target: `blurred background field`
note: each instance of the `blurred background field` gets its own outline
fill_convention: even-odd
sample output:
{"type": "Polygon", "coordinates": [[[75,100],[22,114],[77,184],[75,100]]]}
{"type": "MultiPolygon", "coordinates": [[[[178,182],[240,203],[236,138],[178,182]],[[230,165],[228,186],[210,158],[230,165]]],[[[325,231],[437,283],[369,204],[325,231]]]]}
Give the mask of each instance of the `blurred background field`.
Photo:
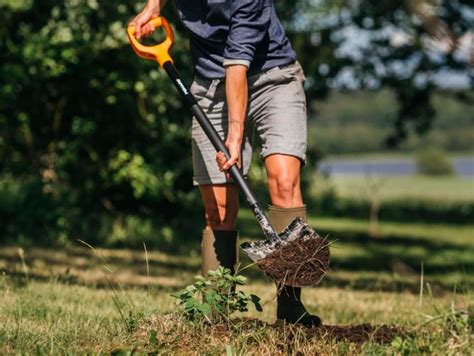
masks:
{"type": "MultiPolygon", "coordinates": [[[[128,331],[118,309],[130,314],[126,322],[137,326],[149,317],[166,315],[176,310],[170,294],[190,283],[198,272],[203,211],[198,192],[192,185],[190,117],[167,78],[155,63],[139,60],[129,47],[124,29],[130,19],[144,4],[131,0],[121,2],[0,0],[0,352],[58,352],[73,351],[154,350],[145,338],[128,331]],[[108,264],[110,271],[80,240],[92,245],[108,264]],[[117,289],[121,306],[114,305],[117,289]],[[147,244],[148,265],[143,248],[147,244]]],[[[473,8],[469,1],[275,1],[276,7],[305,72],[309,119],[308,161],[302,172],[302,187],[312,227],[332,241],[332,271],[319,288],[307,289],[304,300],[327,324],[394,323],[408,328],[415,336],[404,343],[382,346],[369,342],[364,348],[339,342],[326,349],[310,344],[321,353],[415,353],[462,354],[472,342],[472,290],[474,283],[474,99],[472,76],[473,8]],[[468,320],[470,326],[461,332],[456,323],[468,320]]],[[[254,266],[244,271],[251,281],[244,289],[262,296],[266,304],[263,314],[249,313],[272,323],[275,306],[273,285],[254,266]]],[[[170,5],[165,11],[177,33],[173,57],[188,84],[193,78],[186,35],[170,5]]],[[[222,353],[227,342],[241,352],[256,350],[253,343],[240,336],[232,341],[201,338],[182,350],[222,353]]],[[[265,173],[256,151],[249,179],[264,205],[268,202],[265,173]]],[[[262,238],[259,228],[243,201],[238,223],[242,240],[262,238]]],[[[179,335],[171,333],[161,349],[170,352],[180,348],[179,335]]],[[[297,353],[297,349],[271,349],[275,352],[297,353]]],[[[243,266],[250,262],[242,255],[243,266]]]]}
{"type": "Polygon", "coordinates": [[[353,198],[366,198],[370,189],[371,184],[377,184],[380,186],[379,191],[380,199],[385,200],[404,198],[434,200],[449,202],[464,201],[468,202],[474,200],[474,182],[472,178],[460,177],[453,177],[439,178],[416,176],[384,176],[380,177],[355,175],[339,175],[333,177],[329,180],[342,197],[353,198]]]}

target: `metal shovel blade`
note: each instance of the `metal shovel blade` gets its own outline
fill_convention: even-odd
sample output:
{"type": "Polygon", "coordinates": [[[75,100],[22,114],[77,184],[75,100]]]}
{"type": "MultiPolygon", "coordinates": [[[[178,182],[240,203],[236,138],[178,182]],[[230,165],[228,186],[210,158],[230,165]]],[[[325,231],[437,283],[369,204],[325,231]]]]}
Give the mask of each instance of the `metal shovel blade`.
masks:
{"type": "Polygon", "coordinates": [[[323,279],[329,268],[330,256],[328,240],[322,238],[302,219],[298,217],[291,222],[278,236],[276,240],[267,240],[252,242],[246,242],[241,245],[242,250],[255,262],[266,275],[273,279],[279,284],[291,285],[297,287],[316,285],[323,279]]]}

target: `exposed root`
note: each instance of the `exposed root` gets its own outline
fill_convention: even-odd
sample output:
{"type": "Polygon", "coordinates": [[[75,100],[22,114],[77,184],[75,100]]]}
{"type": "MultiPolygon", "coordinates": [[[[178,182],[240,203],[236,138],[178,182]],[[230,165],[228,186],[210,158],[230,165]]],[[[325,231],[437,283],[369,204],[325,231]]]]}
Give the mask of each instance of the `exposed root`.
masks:
{"type": "Polygon", "coordinates": [[[287,284],[294,286],[309,286],[316,285],[322,280],[329,269],[330,258],[329,245],[327,239],[322,239],[319,235],[315,234],[309,238],[299,239],[295,239],[285,246],[270,254],[264,258],[257,261],[257,264],[265,274],[274,280],[280,285],[287,284]]]}

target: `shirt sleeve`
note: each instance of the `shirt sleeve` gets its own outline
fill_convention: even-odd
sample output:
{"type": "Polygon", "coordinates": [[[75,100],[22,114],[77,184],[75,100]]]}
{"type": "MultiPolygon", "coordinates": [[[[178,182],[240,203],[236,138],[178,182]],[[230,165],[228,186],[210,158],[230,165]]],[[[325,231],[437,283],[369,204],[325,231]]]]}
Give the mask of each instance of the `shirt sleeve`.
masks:
{"type": "Polygon", "coordinates": [[[266,35],[270,23],[271,13],[271,0],[233,0],[231,3],[231,16],[229,33],[224,53],[224,66],[236,64],[242,64],[249,67],[254,57],[257,46],[263,39],[266,35]]]}

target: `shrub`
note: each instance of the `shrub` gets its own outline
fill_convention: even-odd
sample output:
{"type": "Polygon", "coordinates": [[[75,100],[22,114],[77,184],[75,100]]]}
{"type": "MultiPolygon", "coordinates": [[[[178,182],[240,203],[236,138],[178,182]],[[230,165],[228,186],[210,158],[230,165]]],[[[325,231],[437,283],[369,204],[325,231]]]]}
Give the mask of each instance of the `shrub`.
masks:
{"type": "Polygon", "coordinates": [[[454,174],[454,170],[452,164],[449,159],[446,155],[445,152],[438,148],[434,147],[431,147],[426,149],[419,152],[416,157],[416,162],[417,172],[424,175],[437,176],[446,175],[450,175],[454,174]]]}

